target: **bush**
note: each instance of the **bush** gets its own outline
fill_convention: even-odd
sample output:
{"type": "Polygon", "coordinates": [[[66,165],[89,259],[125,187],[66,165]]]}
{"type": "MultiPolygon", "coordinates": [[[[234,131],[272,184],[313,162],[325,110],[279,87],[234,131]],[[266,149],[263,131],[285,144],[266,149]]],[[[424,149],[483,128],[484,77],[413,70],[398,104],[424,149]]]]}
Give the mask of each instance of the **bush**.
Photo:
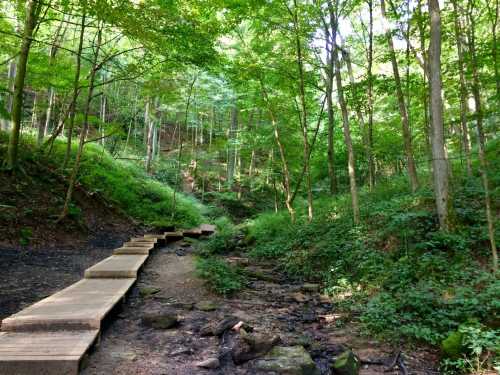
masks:
{"type": "Polygon", "coordinates": [[[244,284],[244,279],[241,272],[235,267],[230,265],[220,258],[212,257],[207,258],[197,258],[196,264],[197,274],[199,276],[207,281],[209,287],[215,292],[224,296],[229,296],[240,290],[244,284]]]}
{"type": "Polygon", "coordinates": [[[229,218],[225,217],[222,217],[214,221],[215,226],[216,225],[217,229],[216,233],[209,237],[207,241],[204,242],[202,250],[203,254],[207,255],[220,254],[227,253],[235,249],[237,242],[237,235],[238,231],[236,226],[231,222],[229,218]]]}

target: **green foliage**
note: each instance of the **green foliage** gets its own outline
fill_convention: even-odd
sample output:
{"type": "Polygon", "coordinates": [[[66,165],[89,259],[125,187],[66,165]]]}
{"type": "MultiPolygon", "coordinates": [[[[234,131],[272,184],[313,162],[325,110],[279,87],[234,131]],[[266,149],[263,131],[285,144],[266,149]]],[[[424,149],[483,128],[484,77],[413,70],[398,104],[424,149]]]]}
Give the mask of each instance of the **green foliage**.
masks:
{"type": "Polygon", "coordinates": [[[29,243],[32,237],[32,229],[30,228],[21,228],[20,230],[19,237],[19,241],[20,245],[25,246],[27,246],[29,243]]]}
{"type": "Polygon", "coordinates": [[[438,345],[465,322],[475,320],[488,324],[498,321],[500,286],[500,279],[483,267],[484,256],[488,256],[483,209],[479,194],[471,193],[471,186],[477,186],[477,179],[454,189],[455,206],[463,208],[457,220],[458,229],[452,233],[439,232],[433,205],[432,193],[424,188],[413,194],[408,191],[407,181],[401,178],[393,178],[385,183],[381,183],[373,192],[361,191],[363,226],[353,227],[348,196],[322,197],[315,200],[316,216],[312,223],[306,224],[303,217],[299,217],[294,225],[287,221],[285,212],[263,214],[248,223],[248,235],[255,243],[249,253],[254,256],[279,258],[290,275],[307,279],[321,279],[339,307],[356,313],[369,333],[393,340],[408,339],[438,345]]]}
{"type": "Polygon", "coordinates": [[[214,224],[216,225],[217,229],[216,233],[209,237],[209,238],[203,245],[203,253],[209,255],[226,253],[235,249],[237,241],[236,236],[238,232],[236,226],[226,217],[220,217],[219,219],[215,220],[214,224]]]}
{"type": "Polygon", "coordinates": [[[242,288],[244,284],[244,278],[239,270],[235,267],[230,265],[220,258],[212,257],[207,258],[198,258],[196,262],[196,267],[198,275],[207,281],[208,286],[215,292],[224,296],[228,296],[236,292],[242,288]]]}

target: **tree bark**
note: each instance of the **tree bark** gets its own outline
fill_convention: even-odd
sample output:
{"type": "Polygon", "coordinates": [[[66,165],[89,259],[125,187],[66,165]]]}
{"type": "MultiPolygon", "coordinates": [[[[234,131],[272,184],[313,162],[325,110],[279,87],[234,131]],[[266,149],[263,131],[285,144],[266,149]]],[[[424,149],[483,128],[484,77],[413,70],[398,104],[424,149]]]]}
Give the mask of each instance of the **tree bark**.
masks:
{"type": "Polygon", "coordinates": [[[368,60],[367,72],[368,86],[368,101],[367,105],[368,115],[368,134],[367,138],[368,146],[368,155],[369,181],[369,186],[370,190],[373,190],[375,183],[375,168],[373,152],[373,74],[372,70],[373,66],[373,0],[368,0],[369,12],[369,19],[368,36],[369,40],[367,61],[368,60]]]}
{"type": "Polygon", "coordinates": [[[90,74],[88,92],[85,104],[83,124],[80,136],[78,149],[77,151],[75,163],[68,183],[69,184],[63,209],[58,219],[59,222],[67,216],[78,174],[86,138],[89,126],[89,118],[93,96],[95,79],[98,68],[98,61],[102,40],[102,32],[103,28],[102,26],[98,26],[96,42],[94,49],[94,56],[90,74]]]}
{"type": "Polygon", "coordinates": [[[475,33],[475,21],[473,13],[475,0],[469,0],[468,10],[467,14],[469,22],[469,48],[471,60],[472,76],[473,80],[472,85],[472,90],[475,106],[475,111],[478,146],[478,150],[480,165],[480,170],[485,198],[485,207],[489,238],[492,255],[492,267],[495,272],[498,270],[498,256],[495,238],[495,220],[493,216],[489,183],[488,170],[488,163],[486,155],[486,147],[485,136],[483,126],[483,114],[482,103],[480,93],[480,82],[476,50],[475,33]]]}
{"type": "Polygon", "coordinates": [[[234,142],[236,138],[238,125],[238,107],[234,104],[231,109],[231,120],[228,139],[228,144],[227,177],[227,183],[230,190],[233,185],[234,181],[235,169],[236,165],[236,152],[234,142]]]}
{"type": "Polygon", "coordinates": [[[356,177],[356,173],[355,156],[352,141],[348,113],[347,106],[344,95],[338,52],[336,41],[338,23],[338,19],[335,13],[331,0],[328,0],[328,2],[332,32],[332,55],[335,68],[338,101],[341,109],[343,123],[344,139],[346,145],[348,156],[348,173],[349,177],[351,198],[353,213],[353,220],[356,225],[360,224],[360,212],[358,195],[356,177]]]}
{"type": "Polygon", "coordinates": [[[452,203],[449,196],[449,183],[448,162],[446,156],[444,144],[443,105],[441,94],[442,87],[441,72],[441,18],[438,0],[428,0],[428,4],[430,15],[430,33],[429,60],[428,64],[430,88],[431,133],[432,155],[434,190],[436,206],[441,231],[449,231],[451,228],[452,212],[452,203]]]}
{"type": "Polygon", "coordinates": [[[69,160],[71,156],[71,151],[72,139],[74,127],[74,123],[76,112],[76,107],[77,101],[80,91],[79,84],[81,69],[81,59],[83,47],[86,24],[86,9],[83,5],[82,13],[78,47],[76,57],[76,68],[74,77],[73,82],[73,89],[71,101],[69,111],[69,120],[67,138],[66,150],[62,168],[65,169],[69,160]]]}
{"type": "Polygon", "coordinates": [[[33,32],[35,28],[39,12],[41,6],[37,0],[27,0],[26,5],[26,17],[24,27],[22,42],[18,59],[13,97],[11,118],[12,124],[12,128],[9,140],[6,162],[6,169],[11,171],[17,167],[18,159],[19,140],[21,128],[23,101],[23,94],[26,75],[28,58],[32,41],[33,32]]]}
{"type": "Polygon", "coordinates": [[[468,176],[472,176],[472,168],[469,131],[467,124],[467,90],[465,78],[464,61],[462,47],[461,25],[460,24],[457,0],[453,0],[454,29],[456,42],[459,70],[460,94],[460,118],[462,137],[462,149],[465,154],[466,160],[466,168],[468,176]]]}
{"type": "MultiPolygon", "coordinates": [[[[398,104],[402,125],[402,132],[404,144],[404,148],[407,161],[407,169],[411,188],[414,193],[418,188],[418,178],[413,154],[412,139],[408,118],[408,110],[405,101],[402,89],[400,75],[393,42],[391,32],[388,27],[385,32],[390,54],[396,88],[396,95],[398,100],[398,104]]],[[[385,0],[381,0],[381,10],[382,18],[387,26],[387,20],[385,4],[385,0]]]]}

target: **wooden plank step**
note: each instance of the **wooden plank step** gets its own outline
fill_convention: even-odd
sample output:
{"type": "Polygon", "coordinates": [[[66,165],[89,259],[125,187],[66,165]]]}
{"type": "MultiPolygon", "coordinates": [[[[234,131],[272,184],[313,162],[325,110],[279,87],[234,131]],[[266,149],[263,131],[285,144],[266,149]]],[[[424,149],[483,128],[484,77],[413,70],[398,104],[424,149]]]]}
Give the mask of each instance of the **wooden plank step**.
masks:
{"type": "Polygon", "coordinates": [[[153,249],[155,246],[155,244],[148,242],[149,243],[143,242],[127,242],[123,244],[122,247],[140,247],[149,249],[153,249]]]}
{"type": "Polygon", "coordinates": [[[151,239],[140,237],[142,238],[131,238],[129,242],[128,240],[129,243],[146,244],[152,244],[152,245],[156,244],[157,240],[156,238],[151,238],[151,239]]]}
{"type": "Polygon", "coordinates": [[[115,305],[122,300],[124,296],[134,283],[136,279],[84,279],[50,296],[3,320],[1,324],[2,331],[14,331],[18,332],[29,331],[54,331],[63,329],[70,330],[99,329],[102,321],[115,305]]]}
{"type": "Polygon", "coordinates": [[[118,248],[113,251],[114,256],[115,255],[126,255],[135,254],[148,255],[153,248],[153,247],[146,246],[140,247],[142,246],[131,247],[133,246],[123,246],[125,247],[118,248]]]}
{"type": "Polygon", "coordinates": [[[156,240],[156,243],[160,246],[162,246],[166,244],[166,238],[165,234],[145,234],[144,237],[145,239],[152,240],[156,240]]]}
{"type": "Polygon", "coordinates": [[[80,363],[83,356],[96,340],[99,332],[96,328],[95,330],[79,331],[39,332],[0,332],[0,374],[21,375],[77,375],[79,371],[80,363]]]}
{"type": "Polygon", "coordinates": [[[201,229],[197,228],[192,228],[194,229],[191,229],[183,231],[184,238],[185,237],[196,238],[200,237],[203,233],[201,229]]]}
{"type": "Polygon", "coordinates": [[[183,234],[180,232],[165,232],[165,238],[167,242],[172,242],[180,240],[184,238],[183,234]]]}
{"type": "Polygon", "coordinates": [[[203,235],[209,235],[213,234],[216,230],[216,226],[211,224],[201,224],[199,228],[202,231],[203,235]]]}
{"type": "Polygon", "coordinates": [[[113,255],[96,264],[85,271],[85,278],[136,278],[138,271],[146,260],[149,255],[113,255]]]}

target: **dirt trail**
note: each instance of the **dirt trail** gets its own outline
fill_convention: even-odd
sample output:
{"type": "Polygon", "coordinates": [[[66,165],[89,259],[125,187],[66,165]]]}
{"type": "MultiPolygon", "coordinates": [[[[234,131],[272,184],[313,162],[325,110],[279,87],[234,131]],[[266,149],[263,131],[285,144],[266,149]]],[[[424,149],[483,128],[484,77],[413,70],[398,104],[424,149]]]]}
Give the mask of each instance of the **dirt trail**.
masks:
{"type": "MultiPolygon", "coordinates": [[[[247,259],[228,258],[243,264],[254,276],[247,288],[232,299],[224,299],[211,294],[204,286],[204,282],[195,276],[193,249],[181,243],[172,244],[156,251],[149,259],[136,286],[122,310],[104,333],[100,344],[88,359],[83,375],[121,374],[154,375],[231,374],[274,374],[256,369],[257,358],[236,366],[231,356],[231,352],[242,334],[230,330],[219,336],[206,336],[206,325],[216,325],[228,317],[243,321],[247,330],[253,330],[253,335],[280,336],[280,346],[303,346],[311,355],[319,370],[318,374],[329,374],[329,360],[350,347],[363,361],[383,362],[387,365],[364,364],[359,374],[398,374],[397,368],[384,372],[394,357],[395,350],[374,340],[360,337],[354,324],[338,326],[338,315],[333,312],[331,303],[320,296],[313,285],[294,284],[287,280],[269,265],[249,264],[247,259]],[[142,318],[156,312],[178,317],[180,323],[169,329],[149,328],[142,318]],[[219,363],[212,370],[198,367],[200,361],[217,359],[219,363]],[[208,301],[210,306],[200,306],[199,301],[208,301]]],[[[404,362],[408,374],[435,374],[435,355],[426,351],[404,351],[404,362]]]]}

